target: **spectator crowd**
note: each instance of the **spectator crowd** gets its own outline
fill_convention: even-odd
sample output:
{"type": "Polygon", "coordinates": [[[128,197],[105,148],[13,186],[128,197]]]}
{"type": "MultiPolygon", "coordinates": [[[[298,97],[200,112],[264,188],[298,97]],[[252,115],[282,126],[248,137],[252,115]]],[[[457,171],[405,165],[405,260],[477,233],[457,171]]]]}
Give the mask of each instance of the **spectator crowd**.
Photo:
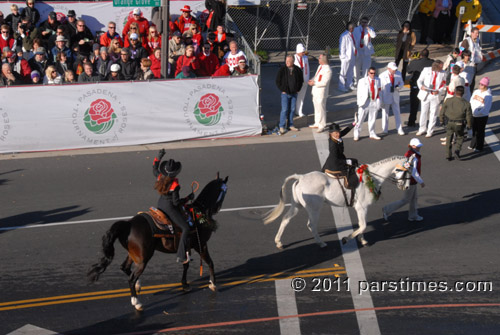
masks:
{"type": "MultiPolygon", "coordinates": [[[[43,19],[35,7],[35,0],[27,0],[25,8],[20,8],[15,4],[11,4],[11,13],[4,17],[4,13],[0,12],[0,22],[1,32],[0,43],[2,70],[0,77],[0,85],[51,84],[97,82],[123,80],[142,80],[161,79],[162,36],[160,22],[153,20],[156,24],[144,17],[140,8],[135,8],[121,33],[116,31],[116,23],[111,21],[107,25],[107,31],[92,32],[74,10],[69,10],[63,23],[59,21],[56,13],[52,11],[43,19]]],[[[192,15],[191,6],[184,6],[178,19],[169,21],[168,60],[167,77],[176,79],[219,76],[241,76],[249,73],[246,56],[238,47],[233,35],[225,30],[223,21],[225,14],[225,4],[223,0],[207,0],[205,4],[209,12],[208,20],[203,23],[192,15]]]]}

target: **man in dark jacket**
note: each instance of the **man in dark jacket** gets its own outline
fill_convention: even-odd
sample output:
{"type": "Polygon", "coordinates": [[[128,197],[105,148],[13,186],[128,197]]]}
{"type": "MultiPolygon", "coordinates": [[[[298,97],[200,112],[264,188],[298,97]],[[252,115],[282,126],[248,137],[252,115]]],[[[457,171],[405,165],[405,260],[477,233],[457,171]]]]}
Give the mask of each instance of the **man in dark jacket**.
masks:
{"type": "Polygon", "coordinates": [[[124,80],[135,80],[137,77],[139,73],[139,69],[138,65],[136,61],[130,59],[130,52],[128,48],[123,48],[121,51],[121,59],[116,63],[121,66],[120,67],[120,71],[122,75],[124,80]]]}
{"type": "Polygon", "coordinates": [[[407,73],[411,75],[410,82],[410,113],[409,118],[407,124],[408,127],[416,127],[415,123],[420,101],[417,96],[420,90],[417,84],[417,81],[423,68],[432,66],[433,60],[429,58],[429,52],[426,48],[420,52],[420,58],[415,60],[411,61],[407,69],[407,73]]]}
{"type": "Polygon", "coordinates": [[[207,20],[206,24],[208,31],[215,31],[220,24],[224,24],[224,22],[226,11],[226,5],[224,0],[205,0],[205,6],[209,11],[209,16],[207,20]]]}
{"type": "Polygon", "coordinates": [[[454,154],[455,158],[459,160],[461,159],[460,155],[460,151],[463,143],[465,126],[470,128],[472,125],[472,112],[470,103],[463,98],[464,90],[465,92],[464,86],[457,86],[455,89],[455,96],[447,99],[443,104],[440,115],[440,122],[444,123],[445,116],[448,120],[446,128],[446,159],[450,161],[452,159],[452,136],[456,135],[456,144],[454,154]]]}
{"type": "Polygon", "coordinates": [[[286,57],[286,64],[279,69],[276,79],[276,84],[281,92],[281,109],[279,125],[279,130],[280,134],[284,134],[287,120],[288,118],[288,126],[290,130],[295,131],[299,130],[293,126],[293,118],[296,105],[297,95],[303,84],[303,74],[301,69],[294,65],[294,57],[290,55],[286,57]]]}

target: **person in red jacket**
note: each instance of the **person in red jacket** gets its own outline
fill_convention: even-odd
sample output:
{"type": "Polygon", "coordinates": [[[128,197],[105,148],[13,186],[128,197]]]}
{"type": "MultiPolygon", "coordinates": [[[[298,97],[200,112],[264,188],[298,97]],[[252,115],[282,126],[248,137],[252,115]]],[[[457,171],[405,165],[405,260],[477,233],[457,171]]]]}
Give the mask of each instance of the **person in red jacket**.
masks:
{"type": "Polygon", "coordinates": [[[177,61],[175,75],[176,76],[181,72],[183,67],[185,66],[189,66],[190,67],[192,71],[196,73],[199,69],[200,67],[199,62],[195,55],[194,54],[194,49],[192,45],[188,45],[185,50],[185,54],[179,57],[177,61]]]}
{"type": "Polygon", "coordinates": [[[2,24],[0,27],[1,28],[0,45],[0,53],[5,47],[9,47],[9,49],[13,49],[15,41],[10,34],[10,27],[6,24],[2,24]]]}
{"type": "Polygon", "coordinates": [[[204,43],[202,53],[198,57],[200,65],[200,68],[197,73],[199,77],[209,77],[213,75],[220,67],[219,59],[216,55],[211,52],[211,47],[209,43],[204,43]]]}
{"type": "Polygon", "coordinates": [[[231,72],[229,67],[228,64],[224,64],[219,67],[219,68],[213,75],[213,77],[226,77],[231,76],[231,72]]]}
{"type": "MultiPolygon", "coordinates": [[[[10,66],[12,71],[16,72],[20,75],[23,82],[27,84],[31,83],[31,68],[28,63],[24,58],[20,57],[13,51],[9,51],[5,53],[5,58],[10,66]]],[[[22,48],[21,51],[22,54],[22,48]]]]}
{"type": "Polygon", "coordinates": [[[182,11],[182,15],[176,20],[176,25],[178,30],[183,34],[185,31],[190,29],[191,23],[195,23],[199,26],[198,22],[197,21],[191,14],[191,10],[189,5],[185,5],[181,10],[182,11]]]}
{"type": "Polygon", "coordinates": [[[150,68],[153,73],[155,78],[159,79],[162,78],[161,73],[161,48],[155,48],[153,52],[149,57],[149,58],[152,62],[151,68],[150,68]]]}
{"type": "Polygon", "coordinates": [[[162,38],[155,26],[150,26],[149,31],[149,33],[145,40],[145,47],[149,55],[151,55],[152,54],[154,49],[159,48],[161,49],[161,44],[162,38]]]}
{"type": "Polygon", "coordinates": [[[118,39],[120,43],[120,46],[123,47],[123,41],[120,36],[116,31],[116,23],[112,21],[111,20],[108,24],[108,31],[100,36],[100,45],[102,46],[109,47],[113,39],[118,39]]]}
{"type": "Polygon", "coordinates": [[[129,32],[130,24],[134,22],[138,24],[139,30],[140,35],[144,37],[147,36],[149,29],[149,24],[148,20],[142,17],[142,13],[140,9],[136,7],[133,11],[133,18],[130,18],[123,29],[122,36],[124,40],[128,33],[129,32]]]}

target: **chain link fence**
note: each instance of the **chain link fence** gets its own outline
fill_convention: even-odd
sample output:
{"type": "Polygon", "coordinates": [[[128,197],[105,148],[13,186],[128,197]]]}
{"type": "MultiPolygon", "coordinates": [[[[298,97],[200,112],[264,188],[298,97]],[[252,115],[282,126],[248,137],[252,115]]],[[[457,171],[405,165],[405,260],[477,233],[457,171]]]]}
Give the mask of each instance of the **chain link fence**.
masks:
{"type": "Polygon", "coordinates": [[[375,29],[377,37],[372,40],[375,50],[375,56],[394,56],[395,50],[395,40],[403,22],[411,19],[420,1],[414,0],[395,1],[391,0],[344,0],[318,1],[308,0],[300,2],[293,0],[262,0],[261,6],[243,7],[229,7],[228,12],[251,47],[265,60],[265,53],[280,51],[294,51],[297,43],[303,43],[308,50],[330,50],[331,55],[338,55],[339,36],[345,29],[347,22],[351,21],[357,24],[364,15],[370,19],[369,25],[375,29]]]}

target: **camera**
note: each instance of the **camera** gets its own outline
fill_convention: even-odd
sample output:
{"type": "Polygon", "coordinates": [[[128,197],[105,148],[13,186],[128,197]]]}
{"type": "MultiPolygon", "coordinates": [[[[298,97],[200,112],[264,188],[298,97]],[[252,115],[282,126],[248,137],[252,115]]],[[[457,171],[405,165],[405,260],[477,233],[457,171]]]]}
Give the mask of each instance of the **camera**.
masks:
{"type": "Polygon", "coordinates": [[[26,24],[22,24],[18,27],[24,31],[28,30],[28,25],[26,24]]]}

